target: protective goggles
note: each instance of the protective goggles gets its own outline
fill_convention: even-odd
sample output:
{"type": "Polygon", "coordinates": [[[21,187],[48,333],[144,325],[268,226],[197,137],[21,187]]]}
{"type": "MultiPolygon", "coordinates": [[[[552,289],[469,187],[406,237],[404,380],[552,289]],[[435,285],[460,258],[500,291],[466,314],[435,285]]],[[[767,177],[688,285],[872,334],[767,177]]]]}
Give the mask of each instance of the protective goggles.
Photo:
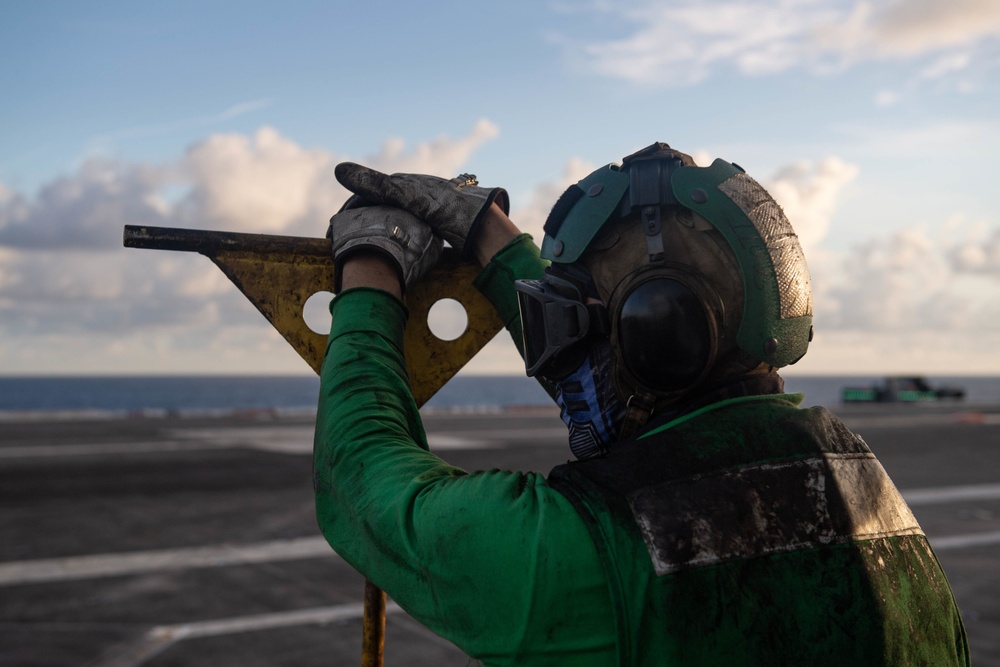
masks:
{"type": "Polygon", "coordinates": [[[607,317],[601,304],[586,304],[586,294],[583,288],[573,280],[548,273],[540,280],[517,280],[515,284],[521,318],[526,372],[528,376],[541,375],[545,377],[557,378],[575,369],[582,360],[587,348],[583,343],[591,332],[607,333],[607,317]]]}

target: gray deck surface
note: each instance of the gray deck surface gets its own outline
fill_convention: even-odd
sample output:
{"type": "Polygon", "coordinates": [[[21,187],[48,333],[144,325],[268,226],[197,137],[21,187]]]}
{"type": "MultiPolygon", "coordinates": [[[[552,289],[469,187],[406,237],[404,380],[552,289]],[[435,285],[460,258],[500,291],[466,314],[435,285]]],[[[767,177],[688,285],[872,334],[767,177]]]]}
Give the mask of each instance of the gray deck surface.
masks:
{"type": "MultiPolygon", "coordinates": [[[[0,422],[0,665],[43,666],[294,665],[298,667],[360,664],[362,579],[324,544],[315,526],[310,477],[312,422],[308,418],[245,418],[0,422]]],[[[851,406],[839,412],[853,429],[863,435],[911,504],[948,573],[968,628],[976,666],[1000,665],[1000,406],[851,406]]],[[[499,468],[546,471],[567,459],[565,432],[555,412],[429,416],[425,419],[432,448],[453,464],[469,469],[499,468]]],[[[467,665],[467,657],[396,609],[388,617],[386,665],[467,665]]]]}

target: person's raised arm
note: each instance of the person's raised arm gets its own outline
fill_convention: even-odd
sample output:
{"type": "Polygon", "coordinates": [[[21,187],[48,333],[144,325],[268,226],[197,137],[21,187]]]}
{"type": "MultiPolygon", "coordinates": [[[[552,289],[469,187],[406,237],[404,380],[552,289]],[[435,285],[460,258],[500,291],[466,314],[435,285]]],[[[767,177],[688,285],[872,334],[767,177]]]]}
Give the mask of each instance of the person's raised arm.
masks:
{"type": "Polygon", "coordinates": [[[505,247],[514,239],[522,233],[510,219],[501,207],[494,203],[486,212],[482,221],[481,229],[478,233],[473,251],[481,266],[485,267],[496,254],[505,247]]]}

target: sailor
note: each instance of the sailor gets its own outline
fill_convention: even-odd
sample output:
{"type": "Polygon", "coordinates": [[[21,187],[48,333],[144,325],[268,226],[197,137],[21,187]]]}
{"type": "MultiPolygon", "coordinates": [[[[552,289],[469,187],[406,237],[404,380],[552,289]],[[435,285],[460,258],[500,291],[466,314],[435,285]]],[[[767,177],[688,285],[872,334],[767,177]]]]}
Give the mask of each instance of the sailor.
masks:
{"type": "Polygon", "coordinates": [[[337,165],[336,178],[357,196],[330,221],[338,284],[322,381],[315,446],[314,480],[319,526],[333,548],[424,625],[487,665],[968,665],[964,627],[945,575],[916,520],[865,442],[823,407],[802,409],[802,395],[786,394],[777,370],[801,359],[813,335],[809,273],[797,237],[779,205],[741,167],[723,160],[699,168],[689,156],[659,142],[593,172],[560,196],[546,223],[540,249],[509,220],[506,191],[479,187],[474,178],[382,173],[351,163],[337,165]],[[484,266],[475,284],[491,300],[522,353],[528,375],[537,378],[559,403],[574,460],[544,475],[496,470],[465,472],[431,454],[403,365],[402,333],[407,314],[400,297],[436,261],[444,241],[484,266]]]}

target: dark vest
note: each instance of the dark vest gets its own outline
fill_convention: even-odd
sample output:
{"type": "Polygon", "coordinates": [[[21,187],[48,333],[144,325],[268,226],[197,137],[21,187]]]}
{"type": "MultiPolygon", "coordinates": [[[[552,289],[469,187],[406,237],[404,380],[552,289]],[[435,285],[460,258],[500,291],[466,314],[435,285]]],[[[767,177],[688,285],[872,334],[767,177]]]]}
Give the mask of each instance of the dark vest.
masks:
{"type": "Polygon", "coordinates": [[[571,501],[589,528],[605,568],[618,624],[620,664],[625,665],[871,665],[968,665],[968,651],[964,628],[949,585],[917,521],[864,441],[824,408],[802,410],[781,397],[755,397],[727,401],[660,432],[615,446],[608,456],[556,467],[549,482],[571,501]]]}

